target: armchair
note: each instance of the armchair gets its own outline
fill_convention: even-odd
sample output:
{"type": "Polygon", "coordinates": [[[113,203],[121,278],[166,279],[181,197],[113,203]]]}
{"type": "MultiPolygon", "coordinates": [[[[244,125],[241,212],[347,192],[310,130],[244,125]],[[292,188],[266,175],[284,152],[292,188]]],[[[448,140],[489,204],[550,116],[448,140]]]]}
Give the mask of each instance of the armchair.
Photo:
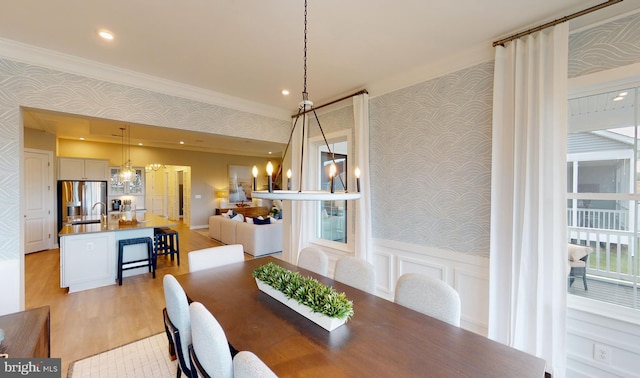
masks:
{"type": "Polygon", "coordinates": [[[568,277],[568,288],[570,288],[576,278],[582,278],[585,291],[588,290],[586,278],[586,267],[588,263],[589,254],[593,251],[592,247],[572,244],[568,244],[568,257],[570,270],[568,277]]]}

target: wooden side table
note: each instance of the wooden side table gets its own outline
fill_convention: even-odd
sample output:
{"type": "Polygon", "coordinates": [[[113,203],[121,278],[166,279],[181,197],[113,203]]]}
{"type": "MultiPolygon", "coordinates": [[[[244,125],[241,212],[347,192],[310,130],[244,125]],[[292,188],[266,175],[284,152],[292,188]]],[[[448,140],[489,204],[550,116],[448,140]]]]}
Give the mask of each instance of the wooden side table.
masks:
{"type": "Polygon", "coordinates": [[[48,306],[38,308],[19,312],[2,316],[0,316],[0,328],[4,329],[5,333],[5,338],[0,345],[0,354],[7,353],[9,358],[50,358],[50,310],[48,306]]]}
{"type": "Polygon", "coordinates": [[[269,208],[262,206],[257,207],[242,207],[228,208],[216,209],[216,215],[220,215],[224,213],[228,212],[228,210],[234,210],[236,213],[241,214],[246,217],[250,217],[252,218],[260,216],[266,217],[269,213],[269,208]]]}

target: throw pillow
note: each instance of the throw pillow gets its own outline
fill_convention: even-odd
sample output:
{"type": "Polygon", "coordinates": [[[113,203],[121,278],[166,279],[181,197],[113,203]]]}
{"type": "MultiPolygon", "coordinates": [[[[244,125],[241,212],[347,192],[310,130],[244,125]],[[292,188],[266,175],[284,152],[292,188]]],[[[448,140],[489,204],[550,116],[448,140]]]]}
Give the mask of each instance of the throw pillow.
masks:
{"type": "Polygon", "coordinates": [[[235,221],[242,222],[244,221],[244,216],[241,214],[236,214],[235,216],[231,218],[231,219],[235,221]]]}
{"type": "Polygon", "coordinates": [[[249,217],[245,217],[245,219],[246,223],[253,224],[254,222],[253,223],[253,218],[249,217]]]}
{"type": "Polygon", "coordinates": [[[264,219],[254,218],[253,222],[257,225],[270,224],[270,218],[264,219]]]}
{"type": "Polygon", "coordinates": [[[569,260],[572,261],[577,261],[581,260],[581,259],[592,251],[591,247],[571,244],[569,244],[568,248],[569,256],[569,260]]]}

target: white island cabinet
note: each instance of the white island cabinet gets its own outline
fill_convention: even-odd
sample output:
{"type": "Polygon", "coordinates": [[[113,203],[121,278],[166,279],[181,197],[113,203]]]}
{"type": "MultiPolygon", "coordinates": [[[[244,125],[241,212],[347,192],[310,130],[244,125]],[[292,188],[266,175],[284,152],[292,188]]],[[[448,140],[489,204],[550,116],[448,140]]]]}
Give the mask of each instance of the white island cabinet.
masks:
{"type": "Polygon", "coordinates": [[[100,232],[61,237],[60,243],[61,275],[61,287],[69,287],[69,293],[113,284],[116,271],[116,255],[114,251],[116,247],[115,232],[100,232]]]}
{"type": "MultiPolygon", "coordinates": [[[[175,226],[176,223],[148,212],[137,213],[137,224],[119,224],[120,216],[116,214],[109,214],[107,222],[87,224],[65,225],[60,232],[60,276],[61,288],[69,288],[69,293],[110,285],[116,284],[118,249],[118,240],[145,237],[149,237],[153,240],[154,228],[158,228],[175,226]]],[[[146,244],[127,245],[124,258],[125,261],[143,259],[148,256],[146,244]]],[[[124,271],[122,276],[126,277],[139,274],[150,274],[148,266],[124,271]]]]}

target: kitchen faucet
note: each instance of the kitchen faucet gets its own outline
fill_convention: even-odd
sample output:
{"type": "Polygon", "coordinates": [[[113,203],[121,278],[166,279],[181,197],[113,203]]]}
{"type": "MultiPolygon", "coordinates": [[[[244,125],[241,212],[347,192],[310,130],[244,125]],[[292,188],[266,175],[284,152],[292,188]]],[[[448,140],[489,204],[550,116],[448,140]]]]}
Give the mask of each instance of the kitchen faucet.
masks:
{"type": "Polygon", "coordinates": [[[106,210],[106,204],[103,202],[97,202],[95,203],[94,203],[91,209],[94,210],[97,205],[102,205],[102,208],[103,212],[101,212],[101,220],[102,222],[106,221],[106,215],[107,217],[106,210]]]}

